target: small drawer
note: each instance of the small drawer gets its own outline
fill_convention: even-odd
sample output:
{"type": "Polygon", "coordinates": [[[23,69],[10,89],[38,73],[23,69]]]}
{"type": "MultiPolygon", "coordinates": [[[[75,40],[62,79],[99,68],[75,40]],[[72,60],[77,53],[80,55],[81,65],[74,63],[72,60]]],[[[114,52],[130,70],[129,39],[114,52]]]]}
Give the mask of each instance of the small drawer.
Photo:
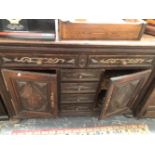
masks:
{"type": "Polygon", "coordinates": [[[39,55],[35,56],[25,55],[19,56],[21,55],[13,56],[9,56],[11,55],[7,56],[7,55],[1,57],[2,63],[5,66],[13,65],[16,66],[27,65],[28,67],[28,65],[32,66],[33,65],[37,66],[44,65],[59,67],[74,67],[78,66],[78,55],[65,55],[51,54],[49,55],[43,56],[39,55]]]}
{"type": "Polygon", "coordinates": [[[85,82],[83,83],[61,83],[61,93],[95,93],[97,89],[98,83],[96,82],[85,82]]]}
{"type": "Polygon", "coordinates": [[[105,70],[100,70],[84,69],[63,69],[65,70],[61,70],[61,81],[99,81],[100,79],[100,77],[101,73],[105,70]]]}
{"type": "Polygon", "coordinates": [[[85,112],[90,111],[92,111],[92,104],[63,104],[62,106],[61,104],[60,110],[63,112],[67,111],[82,112],[87,111],[85,112]]]}
{"type": "Polygon", "coordinates": [[[155,118],[155,110],[147,110],[144,116],[145,117],[151,118],[155,118]]]}
{"type": "Polygon", "coordinates": [[[93,103],[95,98],[95,94],[61,94],[61,103],[93,103]]]}
{"type": "Polygon", "coordinates": [[[154,103],[153,104],[148,106],[147,109],[149,111],[155,111],[155,106],[153,105],[154,103]]]}
{"type": "Polygon", "coordinates": [[[134,65],[139,66],[148,66],[152,65],[152,64],[154,60],[154,56],[152,55],[146,55],[148,56],[136,55],[137,56],[130,55],[126,56],[118,55],[105,56],[101,55],[89,55],[88,58],[88,67],[92,67],[90,68],[97,67],[106,67],[110,65],[111,66],[136,66],[134,65]]]}

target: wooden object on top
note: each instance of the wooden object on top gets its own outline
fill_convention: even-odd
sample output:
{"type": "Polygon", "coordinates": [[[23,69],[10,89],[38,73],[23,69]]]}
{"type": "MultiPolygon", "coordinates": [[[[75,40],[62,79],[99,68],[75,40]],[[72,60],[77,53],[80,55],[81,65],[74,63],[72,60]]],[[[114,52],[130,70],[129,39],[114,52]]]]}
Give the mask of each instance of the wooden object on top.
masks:
{"type": "Polygon", "coordinates": [[[148,19],[147,21],[146,19],[147,25],[145,31],[146,34],[149,34],[155,36],[155,19],[148,19]]]}
{"type": "Polygon", "coordinates": [[[145,29],[146,24],[147,23],[142,20],[123,20],[116,22],[104,22],[106,21],[96,22],[90,21],[90,22],[86,20],[65,21],[59,20],[59,35],[61,40],[140,40],[143,33],[145,29]]]}

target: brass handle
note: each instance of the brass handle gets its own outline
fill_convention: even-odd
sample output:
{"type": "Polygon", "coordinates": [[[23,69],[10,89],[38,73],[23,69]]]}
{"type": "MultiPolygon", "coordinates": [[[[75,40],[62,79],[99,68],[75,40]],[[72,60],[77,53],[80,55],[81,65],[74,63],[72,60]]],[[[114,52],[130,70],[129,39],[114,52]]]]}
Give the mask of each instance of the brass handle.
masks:
{"type": "Polygon", "coordinates": [[[79,75],[79,79],[82,79],[84,77],[81,75],[79,75]]]}
{"type": "Polygon", "coordinates": [[[39,59],[35,62],[39,65],[43,63],[41,59],[39,59]]]}
{"type": "Polygon", "coordinates": [[[122,61],[122,63],[123,65],[127,65],[127,61],[123,60],[125,61],[122,61]]]}

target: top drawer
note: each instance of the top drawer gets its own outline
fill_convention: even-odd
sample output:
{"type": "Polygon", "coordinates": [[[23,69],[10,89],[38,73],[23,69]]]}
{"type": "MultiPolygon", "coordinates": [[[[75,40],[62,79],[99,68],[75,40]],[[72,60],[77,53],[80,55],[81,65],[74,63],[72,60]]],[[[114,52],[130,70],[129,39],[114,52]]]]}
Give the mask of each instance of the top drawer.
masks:
{"type": "Polygon", "coordinates": [[[107,55],[109,56],[101,55],[89,55],[88,58],[88,67],[98,67],[115,66],[148,66],[152,65],[152,64],[154,60],[154,56],[152,55],[144,55],[146,56],[138,55],[128,55],[124,56],[120,55],[107,55]]]}
{"type": "Polygon", "coordinates": [[[11,65],[19,66],[24,65],[29,66],[27,65],[33,66],[31,65],[39,66],[46,65],[56,67],[76,67],[78,64],[78,59],[79,59],[78,55],[69,55],[63,54],[65,55],[57,54],[52,54],[48,55],[46,54],[43,56],[38,56],[40,55],[34,56],[29,55],[31,56],[25,55],[21,56],[15,55],[17,56],[9,56],[11,55],[5,56],[1,56],[1,58],[2,64],[6,66],[11,65]]]}
{"type": "Polygon", "coordinates": [[[68,82],[75,81],[99,81],[100,79],[100,77],[102,73],[103,72],[105,71],[102,69],[96,69],[98,70],[94,69],[62,69],[61,72],[61,81],[70,81],[68,82]]]}

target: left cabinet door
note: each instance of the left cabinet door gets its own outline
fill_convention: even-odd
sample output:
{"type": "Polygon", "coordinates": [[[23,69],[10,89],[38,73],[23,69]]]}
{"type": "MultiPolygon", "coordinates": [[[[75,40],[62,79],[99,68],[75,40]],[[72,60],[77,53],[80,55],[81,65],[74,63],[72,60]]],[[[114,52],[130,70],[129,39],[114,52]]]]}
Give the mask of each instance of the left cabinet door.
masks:
{"type": "Polygon", "coordinates": [[[0,120],[3,120],[8,119],[8,115],[3,103],[3,101],[1,97],[1,94],[0,97],[0,120]]]}
{"type": "Polygon", "coordinates": [[[47,117],[56,116],[57,114],[57,77],[56,73],[49,74],[34,72],[24,71],[14,70],[2,69],[2,72],[5,84],[8,91],[10,95],[12,104],[14,108],[16,116],[14,117],[19,118],[26,118],[43,117],[47,117]]]}

